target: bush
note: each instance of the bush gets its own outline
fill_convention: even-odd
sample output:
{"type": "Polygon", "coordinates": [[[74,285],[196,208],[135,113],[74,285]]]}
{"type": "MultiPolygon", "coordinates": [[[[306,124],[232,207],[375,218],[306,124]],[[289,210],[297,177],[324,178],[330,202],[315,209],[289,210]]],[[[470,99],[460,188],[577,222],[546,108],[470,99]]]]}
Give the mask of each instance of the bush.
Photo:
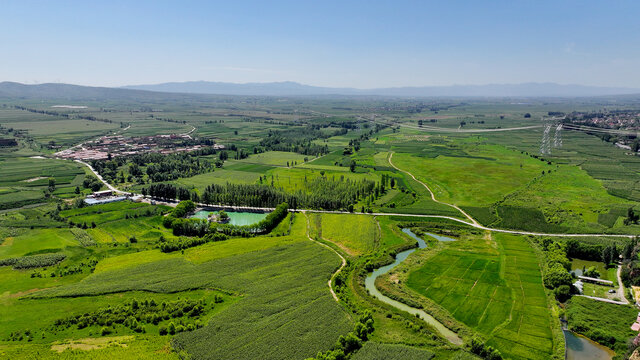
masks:
{"type": "Polygon", "coordinates": [[[545,267],[543,277],[545,286],[550,289],[554,289],[559,287],[563,285],[571,286],[573,281],[571,276],[562,265],[555,263],[550,266],[545,267]]]}
{"type": "Polygon", "coordinates": [[[571,292],[571,287],[567,285],[562,285],[555,289],[554,290],[554,294],[557,300],[562,303],[566,302],[571,296],[572,290],[571,292]]]}
{"type": "Polygon", "coordinates": [[[595,267],[596,266],[592,266],[585,270],[586,271],[582,274],[585,276],[589,277],[598,278],[601,276],[600,274],[595,267]]]}
{"type": "Polygon", "coordinates": [[[200,238],[181,238],[174,240],[167,240],[160,244],[160,250],[165,253],[177,251],[182,250],[204,244],[210,242],[214,242],[219,241],[226,240],[227,236],[223,234],[219,233],[212,233],[200,238]]]}
{"type": "Polygon", "coordinates": [[[486,346],[481,340],[475,338],[471,340],[470,349],[472,353],[477,355],[484,359],[489,360],[501,360],[502,356],[498,350],[490,346],[486,346]]]}

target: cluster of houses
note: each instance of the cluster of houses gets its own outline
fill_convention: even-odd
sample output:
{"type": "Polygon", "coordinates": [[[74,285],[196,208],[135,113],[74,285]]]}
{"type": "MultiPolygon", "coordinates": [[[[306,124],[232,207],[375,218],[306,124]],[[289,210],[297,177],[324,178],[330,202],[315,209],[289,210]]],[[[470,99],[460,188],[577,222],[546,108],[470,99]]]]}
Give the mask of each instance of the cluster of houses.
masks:
{"type": "Polygon", "coordinates": [[[569,118],[573,121],[588,125],[594,125],[600,127],[619,129],[640,129],[640,111],[617,111],[615,112],[604,112],[595,114],[591,113],[573,113],[569,114],[569,118]]]}
{"type": "MultiPolygon", "coordinates": [[[[204,145],[180,146],[181,140],[191,140],[191,136],[187,134],[174,134],[170,135],[161,135],[141,137],[125,137],[120,135],[110,136],[103,136],[96,140],[89,141],[78,146],[55,153],[55,157],[82,160],[98,160],[107,159],[109,155],[114,156],[131,155],[139,153],[154,152],[165,154],[184,151],[192,151],[201,149],[204,145]]],[[[211,146],[215,149],[224,149],[224,145],[215,144],[211,146]]]]}
{"type": "Polygon", "coordinates": [[[142,196],[132,196],[128,194],[126,195],[119,195],[111,190],[105,190],[103,191],[99,191],[89,195],[83,201],[88,205],[92,205],[103,204],[125,200],[130,199],[135,201],[139,200],[142,196]]]}

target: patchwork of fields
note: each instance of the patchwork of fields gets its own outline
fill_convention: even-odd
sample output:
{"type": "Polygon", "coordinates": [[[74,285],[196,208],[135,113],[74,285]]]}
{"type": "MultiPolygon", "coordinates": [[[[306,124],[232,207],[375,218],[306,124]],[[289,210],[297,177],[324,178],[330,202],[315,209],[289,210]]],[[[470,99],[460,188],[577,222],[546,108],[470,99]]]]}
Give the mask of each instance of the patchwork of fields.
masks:
{"type": "Polygon", "coordinates": [[[76,196],[74,190],[76,186],[81,186],[86,171],[78,164],[66,161],[34,158],[0,154],[0,202],[0,210],[15,208],[31,204],[46,202],[44,190],[48,189],[50,179],[55,179],[55,188],[51,195],[67,198],[76,196]]]}
{"type": "MultiPolygon", "coordinates": [[[[540,254],[524,236],[484,232],[447,219],[407,216],[415,214],[465,218],[457,209],[432,200],[428,190],[404,171],[430,186],[437,199],[460,206],[480,223],[494,227],[545,232],[639,233],[640,227],[629,218],[629,209],[639,211],[640,160],[589,134],[566,132],[563,147],[553,148],[551,155],[539,156],[541,129],[485,134],[422,131],[432,126],[453,130],[538,125],[538,119],[557,109],[548,104],[438,103],[393,103],[380,99],[345,101],[333,99],[234,99],[224,97],[154,102],[86,101],[82,109],[55,108],[62,116],[35,113],[3,105],[0,111],[1,137],[16,138],[18,145],[0,149],[0,314],[0,358],[283,359],[325,358],[317,353],[348,350],[350,359],[471,359],[471,338],[498,349],[505,359],[560,359],[564,348],[553,295],[543,287],[540,254]],[[180,140],[189,145],[218,144],[226,148],[185,154],[185,159],[132,164],[117,157],[102,164],[120,190],[140,192],[143,187],[162,184],[179,185],[180,199],[200,199],[208,185],[256,185],[210,191],[228,191],[222,201],[263,204],[270,195],[280,201],[293,194],[350,198],[334,208],[354,213],[290,213],[268,233],[235,232],[223,225],[206,224],[208,234],[191,237],[173,227],[169,206],[125,201],[84,208],[79,200],[92,190],[82,185],[89,171],[78,163],[44,158],[60,146],[67,147],[117,130],[128,136],[191,133],[180,140]],[[427,248],[413,252],[397,269],[379,278],[397,299],[431,314],[465,341],[465,346],[453,346],[425,321],[371,296],[364,284],[369,271],[393,262],[395,254],[416,244],[403,228],[449,235],[459,240],[444,244],[429,238],[427,248]],[[147,314],[114,321],[102,316],[121,306],[165,308],[174,301],[198,303],[160,318],[147,314]],[[86,320],[95,315],[94,323],[78,321],[63,329],[60,324],[71,315],[86,320]],[[372,318],[372,333],[363,334],[361,318],[372,318]],[[207,161],[203,171],[189,170],[189,164],[207,161]],[[164,242],[190,244],[184,247],[166,247],[164,242]],[[399,216],[373,215],[369,213],[403,214],[399,216]],[[16,267],[18,260],[30,266],[16,267]]],[[[574,298],[566,305],[577,331],[595,337],[614,326],[616,316],[632,319],[630,308],[606,308],[574,298]],[[594,321],[595,308],[616,314],[594,321]]],[[[631,333],[619,330],[610,346],[621,354],[631,333]]],[[[14,101],[40,111],[49,111],[56,102],[14,101]]],[[[626,240],[582,239],[623,248],[626,240]]],[[[603,278],[615,279],[615,270],[604,269],[603,278]]]]}
{"type": "Polygon", "coordinates": [[[451,243],[443,250],[428,260],[424,266],[410,273],[407,286],[427,297],[446,309],[455,319],[480,332],[489,339],[488,343],[494,346],[508,357],[518,359],[545,359],[550,357],[559,345],[553,342],[552,329],[555,325],[549,313],[546,297],[542,283],[541,273],[536,254],[524,238],[502,234],[493,234],[493,239],[463,240],[451,243]]]}

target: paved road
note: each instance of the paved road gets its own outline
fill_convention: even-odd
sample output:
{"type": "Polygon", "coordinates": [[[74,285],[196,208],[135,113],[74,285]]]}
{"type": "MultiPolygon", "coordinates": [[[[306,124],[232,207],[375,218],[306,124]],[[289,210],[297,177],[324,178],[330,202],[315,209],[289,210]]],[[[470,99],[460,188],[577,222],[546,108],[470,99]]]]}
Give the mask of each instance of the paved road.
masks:
{"type": "Polygon", "coordinates": [[[366,120],[376,124],[398,126],[417,130],[434,132],[455,133],[476,133],[499,132],[510,131],[525,130],[529,129],[540,128],[544,125],[538,125],[524,126],[508,128],[484,129],[466,129],[458,127],[459,128],[448,128],[432,126],[429,125],[417,126],[404,123],[392,123],[390,124],[382,121],[370,120],[366,120]]]}
{"type": "Polygon", "coordinates": [[[610,303],[618,305],[626,305],[629,303],[627,302],[617,301],[609,299],[597,297],[590,296],[584,295],[575,295],[587,298],[598,301],[610,303]]]}
{"type": "Polygon", "coordinates": [[[109,189],[114,192],[121,194],[125,194],[127,193],[120,190],[119,190],[104,180],[100,174],[89,164],[81,160],[73,160],[88,167],[99,180],[109,189]]]}
{"type": "MultiPolygon", "coordinates": [[[[425,187],[430,193],[434,201],[457,209],[468,221],[458,218],[450,216],[423,214],[384,213],[363,213],[364,215],[375,216],[419,217],[424,218],[434,218],[447,219],[468,225],[475,228],[496,232],[524,235],[565,237],[595,237],[632,238],[637,235],[623,234],[579,234],[547,233],[500,229],[487,227],[480,224],[468,214],[458,207],[454,205],[437,200],[429,187],[422,182],[416,179],[414,175],[407,171],[397,168],[391,161],[391,154],[389,160],[390,164],[395,168],[409,175],[414,179],[425,187]]],[[[251,210],[270,211],[274,210],[273,208],[259,207],[231,206],[225,205],[205,204],[199,203],[198,206],[204,207],[208,206],[230,208],[241,210],[251,210]]],[[[111,190],[120,194],[131,194],[126,192],[119,190],[107,182],[93,169],[91,165],[80,160],[74,160],[88,167],[96,176],[101,181],[111,190]]],[[[290,209],[290,211],[342,214],[353,214],[346,211],[312,210],[313,209],[290,209]]],[[[140,194],[132,194],[135,196],[143,196],[140,194]]],[[[168,203],[168,205],[173,205],[173,203],[168,203]]]]}

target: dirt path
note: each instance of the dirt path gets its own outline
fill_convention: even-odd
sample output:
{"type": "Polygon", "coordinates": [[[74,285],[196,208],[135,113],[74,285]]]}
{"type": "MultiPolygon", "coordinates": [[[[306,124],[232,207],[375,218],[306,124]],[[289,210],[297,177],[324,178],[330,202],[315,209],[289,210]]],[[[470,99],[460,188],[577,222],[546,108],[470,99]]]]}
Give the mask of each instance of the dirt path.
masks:
{"type": "Polygon", "coordinates": [[[624,286],[621,279],[621,272],[622,266],[618,264],[617,273],[617,279],[619,287],[618,289],[618,293],[619,293],[621,297],[621,301],[625,303],[625,304],[629,304],[629,302],[626,297],[624,286]]]}
{"type": "Polygon", "coordinates": [[[419,180],[411,173],[407,171],[401,169],[396,166],[392,161],[393,152],[390,152],[389,156],[388,161],[391,166],[397,170],[407,174],[412,177],[415,181],[419,183],[426,188],[429,192],[433,201],[437,203],[445,205],[454,208],[462,214],[468,219],[476,226],[480,226],[480,224],[468,214],[456,205],[437,200],[433,192],[429,187],[429,186],[419,180]]]}
{"type": "MultiPolygon", "coordinates": [[[[466,221],[452,216],[421,214],[385,213],[363,213],[363,215],[376,216],[418,217],[447,219],[461,223],[480,229],[489,231],[522,235],[546,236],[565,237],[591,237],[595,236],[602,237],[632,238],[637,235],[625,234],[563,234],[545,233],[499,229],[486,227],[480,224],[468,214],[458,207],[435,199],[434,194],[426,184],[416,179],[414,175],[407,171],[397,168],[391,161],[392,154],[390,154],[389,163],[396,169],[409,175],[416,181],[425,187],[431,195],[433,201],[456,209],[470,221],[466,221]]],[[[104,180],[93,168],[90,164],[80,160],[75,161],[88,167],[105,186],[116,193],[123,194],[129,194],[129,193],[119,190],[104,180]]],[[[310,209],[290,209],[290,211],[297,212],[309,212],[339,214],[355,214],[347,211],[314,210],[310,209]]],[[[273,208],[259,207],[225,206],[219,206],[239,209],[248,209],[268,211],[273,211],[273,208]]],[[[167,204],[173,206],[177,205],[177,200],[175,203],[167,204]]],[[[206,204],[196,204],[199,206],[209,206],[206,204]]],[[[133,196],[143,196],[140,194],[133,194],[133,196]]]]}
{"type": "Polygon", "coordinates": [[[330,250],[340,257],[342,262],[340,266],[332,275],[328,282],[328,286],[332,296],[335,300],[335,301],[339,303],[339,300],[333,288],[332,283],[334,279],[337,275],[346,265],[346,259],[339,253],[334,249],[327,245],[315,240],[311,238],[310,233],[310,225],[309,218],[306,213],[307,212],[302,212],[305,217],[307,225],[307,232],[306,234],[309,240],[318,244],[330,250]]]}

